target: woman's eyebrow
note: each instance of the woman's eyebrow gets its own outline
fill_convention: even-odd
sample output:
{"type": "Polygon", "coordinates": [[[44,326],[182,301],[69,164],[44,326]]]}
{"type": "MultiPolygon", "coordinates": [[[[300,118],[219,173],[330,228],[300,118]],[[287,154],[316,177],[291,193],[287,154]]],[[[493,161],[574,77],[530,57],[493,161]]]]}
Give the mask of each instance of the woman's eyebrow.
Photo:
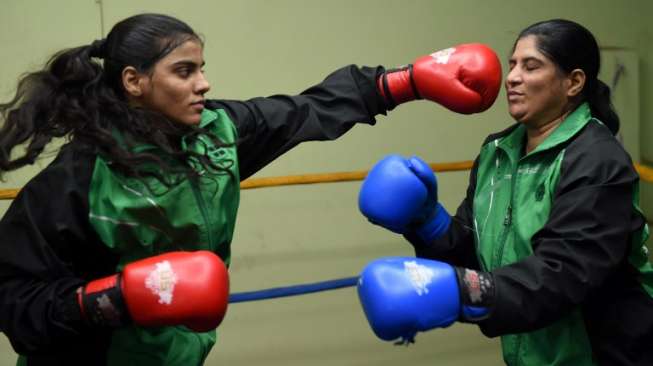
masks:
{"type": "Polygon", "coordinates": [[[525,58],[521,61],[524,63],[527,63],[532,61],[535,62],[542,63],[542,60],[539,58],[532,56],[530,56],[525,58]]]}
{"type": "MultiPolygon", "coordinates": [[[[199,65],[198,64],[197,62],[190,60],[184,59],[173,62],[171,65],[173,67],[182,65],[185,66],[191,66],[195,67],[199,65]]],[[[203,60],[202,63],[198,66],[202,67],[204,67],[206,63],[203,60]]]]}

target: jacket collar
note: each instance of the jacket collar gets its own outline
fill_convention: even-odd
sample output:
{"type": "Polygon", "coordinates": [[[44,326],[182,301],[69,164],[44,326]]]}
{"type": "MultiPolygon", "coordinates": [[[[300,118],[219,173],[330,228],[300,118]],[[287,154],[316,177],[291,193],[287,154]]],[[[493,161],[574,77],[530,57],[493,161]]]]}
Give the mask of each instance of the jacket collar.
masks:
{"type": "MultiPolygon", "coordinates": [[[[526,156],[532,155],[542,151],[547,150],[567,141],[579,132],[592,118],[588,103],[583,103],[563,120],[563,121],[545,140],[526,156]]],[[[499,141],[498,146],[508,153],[512,157],[519,159],[522,155],[524,147],[526,130],[525,126],[521,124],[509,134],[499,141]]]]}
{"type": "Polygon", "coordinates": [[[205,108],[202,112],[199,127],[203,128],[205,127],[217,119],[218,119],[218,113],[212,110],[205,108]]]}
{"type": "MultiPolygon", "coordinates": [[[[202,112],[199,127],[203,128],[215,121],[218,117],[218,113],[212,110],[205,108],[202,112]]],[[[135,153],[141,153],[147,151],[156,150],[157,148],[155,145],[143,143],[140,143],[133,147],[132,151],[135,153]]],[[[124,139],[122,135],[118,130],[114,129],[112,132],[113,136],[117,139],[120,144],[124,146],[124,139]]],[[[185,138],[182,142],[185,149],[186,147],[186,143],[185,138]]]]}

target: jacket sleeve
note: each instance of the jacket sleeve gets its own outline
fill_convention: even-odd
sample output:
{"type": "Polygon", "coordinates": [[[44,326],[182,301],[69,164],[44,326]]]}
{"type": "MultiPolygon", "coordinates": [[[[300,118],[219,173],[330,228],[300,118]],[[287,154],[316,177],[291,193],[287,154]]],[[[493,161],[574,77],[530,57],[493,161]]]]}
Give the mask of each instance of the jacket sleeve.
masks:
{"type": "Polygon", "coordinates": [[[414,246],[415,252],[417,257],[432,259],[446,262],[453,265],[473,269],[480,269],[476,254],[474,233],[473,204],[474,195],[476,187],[476,175],[478,168],[478,158],[477,158],[470,173],[469,183],[465,198],[459,206],[446,233],[441,237],[430,243],[426,243],[410,232],[405,235],[406,239],[414,246]]]}
{"type": "Polygon", "coordinates": [[[603,285],[606,281],[626,260],[630,247],[631,234],[641,229],[645,219],[633,207],[633,191],[638,179],[629,157],[612,136],[605,136],[601,139],[577,141],[566,149],[561,168],[560,178],[554,194],[550,216],[545,226],[532,237],[533,254],[516,263],[492,271],[496,292],[494,308],[489,318],[479,323],[482,331],[489,336],[532,331],[551,324],[579,306],[603,285]]]}
{"type": "Polygon", "coordinates": [[[0,222],[0,331],[5,332],[16,352],[27,355],[47,352],[65,345],[77,337],[77,342],[86,330],[81,318],[74,291],[85,282],[84,277],[99,276],[101,271],[111,267],[106,265],[111,255],[101,248],[90,244],[99,242],[88,225],[85,194],[88,190],[77,185],[81,176],[90,175],[64,163],[59,158],[24,187],[9,208],[0,222]]]}
{"type": "Polygon", "coordinates": [[[386,112],[386,108],[376,89],[375,80],[383,71],[382,67],[373,68],[350,65],[335,71],[320,83],[307,89],[300,94],[295,96],[283,95],[256,98],[245,101],[211,100],[207,102],[208,109],[225,109],[237,126],[239,136],[238,153],[241,179],[245,179],[264,167],[269,163],[301,142],[315,140],[334,140],[346,132],[359,122],[370,124],[375,124],[375,115],[386,112]]]}

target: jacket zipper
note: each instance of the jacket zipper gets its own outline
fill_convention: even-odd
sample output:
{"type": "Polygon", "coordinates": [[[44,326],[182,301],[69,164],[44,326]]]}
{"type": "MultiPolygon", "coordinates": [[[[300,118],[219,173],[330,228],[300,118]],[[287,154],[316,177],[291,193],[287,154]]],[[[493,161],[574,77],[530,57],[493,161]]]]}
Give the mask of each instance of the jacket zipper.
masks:
{"type": "Polygon", "coordinates": [[[497,249],[494,253],[493,262],[492,268],[495,268],[501,265],[501,259],[502,261],[504,247],[512,220],[512,201],[508,207],[505,214],[504,218],[503,227],[499,242],[499,245],[497,249]]]}
{"type": "MultiPolygon", "coordinates": [[[[507,207],[503,222],[503,230],[499,241],[499,245],[494,255],[492,269],[501,266],[505,244],[512,224],[513,208],[516,182],[517,178],[517,174],[519,167],[519,160],[513,169],[511,179],[510,198],[508,207],[507,207]]],[[[511,364],[518,365],[519,357],[519,349],[521,345],[521,335],[515,335],[513,362],[509,363],[511,364]]]]}
{"type": "Polygon", "coordinates": [[[210,221],[208,215],[207,209],[206,207],[200,191],[196,185],[191,179],[190,183],[191,187],[204,222],[206,228],[207,234],[208,247],[212,251],[214,250],[214,246],[211,227],[210,221]]]}
{"type": "Polygon", "coordinates": [[[516,337],[515,347],[515,351],[514,356],[515,365],[519,365],[519,351],[521,346],[522,336],[523,335],[518,334],[514,336],[516,337]]]}
{"type": "Polygon", "coordinates": [[[510,200],[504,217],[503,224],[504,226],[500,237],[498,249],[494,253],[492,269],[501,265],[505,243],[512,223],[513,200],[514,194],[515,184],[517,177],[518,163],[513,170],[511,178],[510,200]]]}
{"type": "MultiPolygon", "coordinates": [[[[504,220],[504,225],[506,236],[510,229],[512,222],[513,207],[517,177],[519,169],[519,164],[522,159],[518,160],[513,172],[511,184],[510,197],[510,202],[508,208],[507,216],[504,220]]],[[[522,336],[517,333],[515,342],[514,355],[514,364],[517,365],[519,364],[519,351],[521,344],[522,336]]],[[[506,237],[502,243],[499,261],[500,266],[503,256],[503,251],[506,237]]]]}

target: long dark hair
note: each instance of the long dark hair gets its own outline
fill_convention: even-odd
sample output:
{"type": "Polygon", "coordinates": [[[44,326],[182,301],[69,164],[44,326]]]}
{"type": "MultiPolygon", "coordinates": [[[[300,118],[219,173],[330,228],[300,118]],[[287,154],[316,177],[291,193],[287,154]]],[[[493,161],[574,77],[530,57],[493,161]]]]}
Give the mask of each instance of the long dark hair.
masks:
{"type": "Polygon", "coordinates": [[[559,66],[566,74],[576,69],[582,69],[586,76],[586,82],[581,94],[582,101],[587,101],[590,107],[592,115],[604,123],[615,135],[619,131],[619,118],[611,102],[610,89],[605,83],[598,79],[598,75],[600,68],[600,52],[596,39],[589,30],[579,24],[572,21],[561,19],[554,19],[536,23],[523,30],[518,37],[516,42],[525,37],[532,35],[536,37],[536,48],[559,66]]]}
{"type": "Polygon", "coordinates": [[[219,147],[224,145],[214,136],[198,127],[174,122],[157,112],[129,106],[124,91],[121,74],[125,67],[132,66],[140,73],[151,73],[156,63],[186,41],[193,40],[202,43],[201,38],[184,22],[168,16],[156,14],[140,14],[123,20],[115,25],[105,39],[95,41],[89,45],[63,50],[51,57],[43,70],[27,74],[20,79],[15,96],[8,103],[0,104],[0,112],[5,122],[0,129],[0,172],[13,170],[34,162],[53,137],[66,137],[82,143],[108,158],[115,169],[129,176],[152,175],[162,179],[165,175],[161,172],[194,173],[186,163],[191,156],[204,167],[220,170],[206,155],[182,151],[181,139],[192,140],[200,134],[207,134],[219,147]],[[157,147],[159,153],[132,151],[136,144],[147,144],[157,147]],[[27,143],[24,155],[11,159],[11,153],[15,146],[27,143]],[[157,168],[143,169],[154,164],[157,168]]]}

